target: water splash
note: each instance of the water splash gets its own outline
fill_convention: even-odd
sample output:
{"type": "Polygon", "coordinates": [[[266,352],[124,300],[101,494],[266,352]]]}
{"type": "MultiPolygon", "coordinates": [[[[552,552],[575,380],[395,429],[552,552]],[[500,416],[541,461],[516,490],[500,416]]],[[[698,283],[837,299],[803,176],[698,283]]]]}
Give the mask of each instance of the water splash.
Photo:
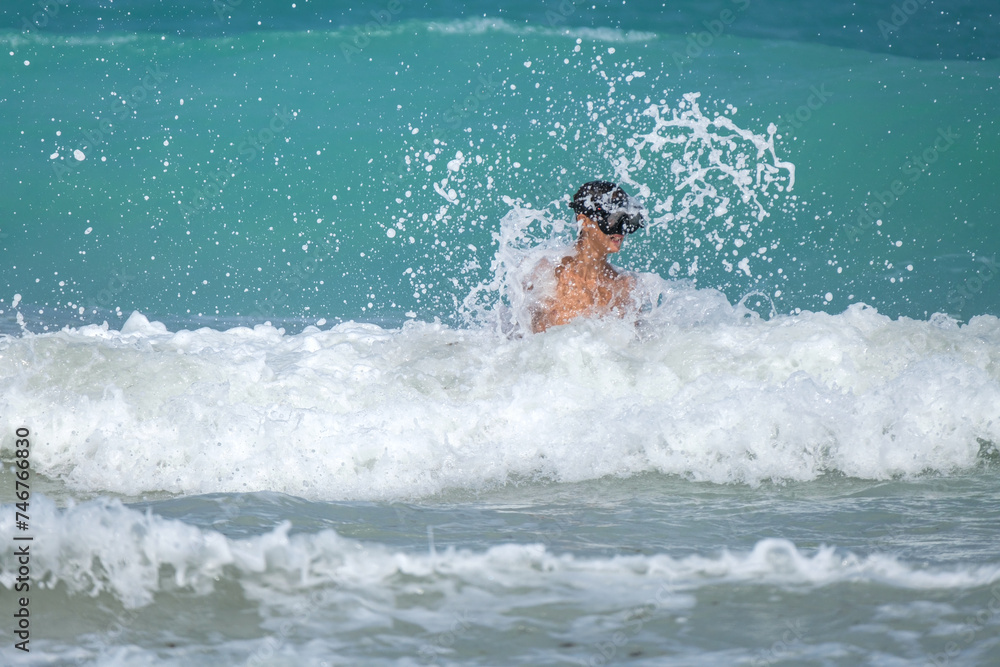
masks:
{"type": "Polygon", "coordinates": [[[752,203],[758,223],[769,215],[768,191],[772,186],[779,191],[792,190],[795,178],[795,165],[776,156],[774,145],[775,125],[770,123],[766,137],[738,127],[729,117],[719,114],[710,119],[703,114],[698,103],[699,93],[687,93],[675,109],[652,105],[641,114],[653,120],[656,126],[647,134],[631,138],[625,143],[635,151],[632,160],[620,155],[613,164],[618,179],[639,189],[645,197],[650,195],[649,185],[633,180],[632,172],[641,173],[649,165],[654,173],[662,171],[649,163],[659,158],[661,165],[669,165],[669,174],[660,185],[671,184],[675,193],[660,202],[657,209],[664,213],[653,222],[695,222],[704,226],[708,218],[727,215],[731,199],[727,186],[734,187],[743,203],[752,203]],[[681,147],[679,156],[670,146],[681,147]]]}
{"type": "MultiPolygon", "coordinates": [[[[653,216],[645,232],[630,236],[623,264],[655,274],[640,282],[644,285],[658,283],[648,291],[656,297],[646,306],[656,306],[671,287],[659,284],[660,276],[696,278],[710,264],[715,286],[721,288],[720,271],[741,276],[747,283],[740,292],[768,295],[756,286],[751,262],[771,263],[768,253],[778,249],[778,240],[763,224],[776,208],[794,206],[788,194],[795,184],[795,165],[778,157],[774,144],[776,126],[770,124],[765,135],[739,127],[730,116],[736,112],[731,105],[709,117],[699,105],[699,93],[687,93],[673,108],[666,104],[650,104],[641,114],[615,115],[613,100],[602,106],[587,105],[596,137],[579,142],[602,157],[617,181],[643,201],[653,216]],[[621,129],[608,131],[611,120],[621,129]]],[[[543,190],[540,208],[518,197],[502,197],[508,209],[492,237],[495,250],[488,277],[472,287],[460,306],[464,321],[496,325],[506,333],[526,329],[528,320],[523,283],[531,270],[543,257],[553,258],[566,253],[576,236],[566,204],[572,187],[557,186],[543,190]]],[[[475,182],[475,161],[455,160],[449,165],[458,183],[475,182]]],[[[561,141],[572,125],[559,115],[548,134],[561,141]]],[[[447,199],[456,202],[463,199],[451,190],[447,199]]]]}

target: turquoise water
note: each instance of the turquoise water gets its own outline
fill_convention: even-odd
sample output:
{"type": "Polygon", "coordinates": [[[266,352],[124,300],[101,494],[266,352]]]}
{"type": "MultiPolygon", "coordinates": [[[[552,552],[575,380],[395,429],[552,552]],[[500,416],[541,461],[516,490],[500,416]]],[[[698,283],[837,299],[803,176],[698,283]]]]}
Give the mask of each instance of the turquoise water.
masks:
{"type": "MultiPolygon", "coordinates": [[[[21,293],[30,331],[67,323],[122,322],[134,309],[171,322],[364,320],[400,324],[408,314],[459,322],[455,304],[488,275],[497,221],[510,210],[503,197],[519,199],[568,220],[568,210],[556,201],[593,177],[613,177],[615,155],[650,127],[642,113],[651,103],[674,109],[694,92],[708,117],[732,107],[737,125],[761,135],[774,122],[779,156],[797,166],[792,202],[777,203],[753,242],[776,247],[752,275],[727,275],[719,261],[737,248],[706,251],[680,239],[707,216],[679,225],[662,224],[626,247],[621,264],[666,275],[671,264],[698,265],[697,284],[722,289],[733,302],[755,289],[770,296],[778,313],[802,309],[836,312],[862,301],[891,316],[925,317],[940,311],[961,320],[997,311],[996,290],[987,288],[998,240],[991,221],[997,210],[996,61],[915,59],[815,43],[763,40],[729,33],[658,34],[637,27],[591,33],[490,19],[438,22],[413,19],[401,10],[386,27],[360,34],[353,28],[240,32],[231,36],[190,37],[171,33],[8,33],[3,73],[9,92],[3,119],[8,190],[4,200],[4,304],[21,293]],[[462,168],[462,201],[450,204],[431,185],[448,177],[447,162],[459,151],[483,162],[462,168]],[[430,146],[440,152],[436,163],[405,164],[430,146]]],[[[629,174],[659,203],[674,194],[666,170],[674,156],[662,155],[629,174]]]]}
{"type": "Polygon", "coordinates": [[[656,665],[994,665],[1000,652],[1000,562],[996,557],[1000,371],[998,90],[1000,29],[989,2],[780,3],[761,0],[619,4],[390,2],[344,8],[321,2],[54,2],[7,4],[0,12],[0,170],[0,596],[3,663],[39,665],[641,664],[656,665]],[[518,288],[524,260],[574,239],[567,196],[593,178],[614,178],[647,204],[649,228],[629,237],[615,264],[637,274],[644,304],[638,323],[582,320],[535,336],[523,332],[518,288]],[[30,653],[15,648],[17,546],[31,534],[30,653]],[[16,474],[30,460],[29,528],[16,524],[16,474]]]}

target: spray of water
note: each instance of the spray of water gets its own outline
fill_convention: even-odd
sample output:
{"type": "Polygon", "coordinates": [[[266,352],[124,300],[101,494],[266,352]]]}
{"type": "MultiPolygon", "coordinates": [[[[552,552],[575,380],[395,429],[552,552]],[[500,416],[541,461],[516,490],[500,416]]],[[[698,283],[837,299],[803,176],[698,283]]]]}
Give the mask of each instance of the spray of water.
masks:
{"type": "MultiPolygon", "coordinates": [[[[741,128],[724,112],[708,117],[698,103],[699,93],[688,93],[674,106],[651,104],[639,115],[627,115],[617,133],[600,133],[596,148],[619,183],[645,203],[651,219],[646,230],[630,238],[632,265],[647,268],[640,275],[646,308],[656,308],[678,289],[678,282],[661,276],[697,278],[701,262],[708,260],[714,267],[753,279],[752,261],[762,265],[773,260],[767,254],[777,248],[777,240],[768,240],[765,222],[775,208],[786,204],[795,179],[795,165],[781,159],[775,151],[773,123],[763,135],[741,128]],[[668,264],[663,258],[677,257],[668,264]]],[[[507,210],[492,238],[496,250],[486,279],[473,286],[461,304],[461,311],[468,322],[489,323],[506,332],[526,330],[529,321],[524,283],[541,258],[553,259],[569,251],[576,229],[566,206],[571,188],[538,208],[520,198],[503,197],[507,210]]],[[[460,164],[463,183],[472,178],[460,164]]],[[[768,301],[767,293],[749,288],[754,293],[768,301]]]]}
{"type": "Polygon", "coordinates": [[[424,245],[426,260],[407,273],[421,306],[445,318],[450,311],[461,325],[492,324],[506,331],[525,327],[524,280],[540,258],[556,256],[574,241],[576,228],[567,201],[583,182],[598,179],[614,180],[645,203],[648,224],[645,230],[631,236],[614,263],[633,271],[722,290],[734,301],[755,290],[772,296],[785,277],[776,229],[796,215],[795,167],[775,150],[775,124],[737,118],[737,107],[719,99],[704,99],[699,92],[676,94],[668,74],[648,71],[640,56],[627,57],[605,44],[586,45],[579,37],[571,52],[555,47],[551,55],[534,54],[524,62],[525,73],[507,72],[476,114],[459,125],[412,127],[398,173],[389,174],[386,184],[402,194],[390,237],[424,245]],[[525,94],[525,83],[564,81],[569,85],[538,87],[525,94]]]}

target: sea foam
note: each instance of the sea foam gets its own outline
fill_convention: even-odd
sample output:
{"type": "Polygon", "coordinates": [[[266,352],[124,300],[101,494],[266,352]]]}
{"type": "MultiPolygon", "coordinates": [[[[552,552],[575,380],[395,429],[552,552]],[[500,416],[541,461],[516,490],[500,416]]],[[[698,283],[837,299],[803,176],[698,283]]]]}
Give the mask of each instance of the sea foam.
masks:
{"type": "MultiPolygon", "coordinates": [[[[0,377],[6,389],[0,397],[0,429],[31,428],[33,469],[81,492],[123,494],[277,491],[314,499],[407,499],[454,489],[481,489],[523,480],[576,481],[653,472],[718,483],[758,484],[766,480],[809,480],[830,473],[873,479],[958,472],[974,466],[1000,442],[1000,319],[983,315],[962,326],[945,317],[892,320],[859,303],[840,314],[808,313],[762,319],[714,291],[663,282],[658,305],[635,326],[617,319],[576,322],[535,336],[507,338],[490,329],[460,329],[414,321],[397,330],[352,322],[290,335],[272,327],[170,331],[136,312],[120,331],[95,326],[0,339],[0,377]]],[[[4,437],[4,455],[9,457],[12,437],[4,437]]]]}
{"type": "MultiPolygon", "coordinates": [[[[503,597],[509,588],[536,589],[542,598],[556,588],[568,599],[578,599],[584,609],[592,604],[612,609],[637,603],[654,592],[660,605],[680,609],[692,606],[692,592],[723,583],[771,585],[793,589],[866,581],[897,589],[942,590],[988,586],[1000,581],[1000,573],[994,565],[917,567],[888,554],[857,555],[828,546],[804,551],[786,539],[761,538],[751,550],[676,557],[667,554],[585,557],[557,553],[540,544],[505,544],[478,551],[450,548],[440,552],[403,552],[384,545],[346,538],[327,528],[316,533],[294,533],[287,521],[260,535],[239,539],[126,507],[119,500],[97,499],[59,509],[46,496],[35,496],[32,517],[35,540],[31,547],[33,585],[48,589],[61,588],[73,596],[111,595],[126,608],[143,608],[160,595],[176,593],[199,596],[214,594],[220,585],[234,584],[260,603],[278,607],[308,598],[317,606],[362,597],[387,613],[405,615],[418,598],[421,605],[451,604],[457,598],[503,597]],[[382,599],[391,588],[399,598],[395,607],[382,599]]],[[[16,571],[13,512],[5,505],[0,527],[0,586],[12,590],[16,571]]]]}

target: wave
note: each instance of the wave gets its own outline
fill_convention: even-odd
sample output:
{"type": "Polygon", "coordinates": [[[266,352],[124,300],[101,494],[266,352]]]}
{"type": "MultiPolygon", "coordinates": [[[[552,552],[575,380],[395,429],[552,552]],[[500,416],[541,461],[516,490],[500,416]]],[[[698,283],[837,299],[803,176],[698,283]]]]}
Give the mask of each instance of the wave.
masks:
{"type": "MultiPolygon", "coordinates": [[[[392,588],[404,597],[420,589],[423,601],[439,600],[441,596],[500,595],[507,587],[538,591],[542,597],[555,586],[570,598],[595,601],[613,608],[654,592],[661,603],[681,608],[694,604],[690,594],[702,588],[728,583],[798,588],[869,582],[890,588],[910,590],[953,590],[991,586],[1000,580],[1000,572],[995,565],[926,566],[906,563],[885,552],[861,556],[830,547],[802,551],[787,539],[761,539],[749,552],[732,551],[675,558],[666,554],[590,557],[554,553],[541,544],[500,545],[480,552],[450,548],[442,552],[408,553],[379,544],[344,538],[332,530],[293,534],[288,521],[261,535],[239,539],[126,507],[120,501],[103,498],[59,509],[48,497],[35,495],[32,505],[32,527],[36,538],[30,546],[33,585],[49,589],[61,588],[72,596],[110,595],[126,608],[144,607],[161,594],[210,595],[233,583],[250,599],[276,606],[309,598],[319,605],[359,596],[376,599],[392,588]]],[[[0,586],[13,590],[17,568],[12,507],[5,505],[0,526],[0,586]]]]}
{"type": "MultiPolygon", "coordinates": [[[[380,22],[371,20],[359,25],[291,27],[251,31],[214,35],[200,38],[228,43],[245,38],[259,40],[262,36],[275,40],[300,40],[304,38],[352,40],[356,38],[366,40],[418,33],[457,35],[479,35],[492,32],[521,36],[538,35],[613,43],[646,42],[658,39],[661,35],[651,31],[605,27],[518,24],[498,17],[398,19],[393,15],[392,20],[380,22]]],[[[101,35],[84,34],[47,33],[43,31],[19,31],[0,29],[0,42],[14,48],[43,47],[61,44],[72,46],[112,46],[143,42],[153,43],[179,39],[176,34],[165,36],[155,32],[106,31],[101,35]]],[[[180,36],[184,40],[194,39],[194,36],[180,36]]]]}
{"type": "MultiPolygon", "coordinates": [[[[184,494],[270,490],[315,499],[407,499],[458,489],[477,490],[522,480],[578,481],[655,472],[715,483],[758,484],[767,480],[812,480],[829,473],[872,479],[958,473],[980,463],[1000,439],[1000,319],[979,315],[963,326],[941,314],[926,321],[888,318],[859,303],[838,315],[806,312],[764,319],[713,290],[698,290],[681,283],[663,283],[662,303],[636,327],[618,320],[580,321],[537,336],[507,339],[488,329],[456,329],[437,323],[410,322],[397,330],[353,322],[291,335],[269,326],[171,331],[135,312],[120,331],[98,326],[0,338],[1,432],[30,427],[34,470],[81,492],[137,495],[155,491],[184,494]]],[[[6,437],[3,452],[8,457],[13,437],[6,437]]]]}
{"type": "Polygon", "coordinates": [[[432,21],[427,24],[428,31],[447,34],[474,35],[490,32],[502,32],[520,36],[535,35],[567,37],[603,42],[647,42],[659,38],[658,33],[646,31],[606,27],[561,26],[559,20],[552,20],[548,26],[525,24],[518,24],[499,18],[471,18],[469,19],[453,19],[445,21],[432,21]]]}

